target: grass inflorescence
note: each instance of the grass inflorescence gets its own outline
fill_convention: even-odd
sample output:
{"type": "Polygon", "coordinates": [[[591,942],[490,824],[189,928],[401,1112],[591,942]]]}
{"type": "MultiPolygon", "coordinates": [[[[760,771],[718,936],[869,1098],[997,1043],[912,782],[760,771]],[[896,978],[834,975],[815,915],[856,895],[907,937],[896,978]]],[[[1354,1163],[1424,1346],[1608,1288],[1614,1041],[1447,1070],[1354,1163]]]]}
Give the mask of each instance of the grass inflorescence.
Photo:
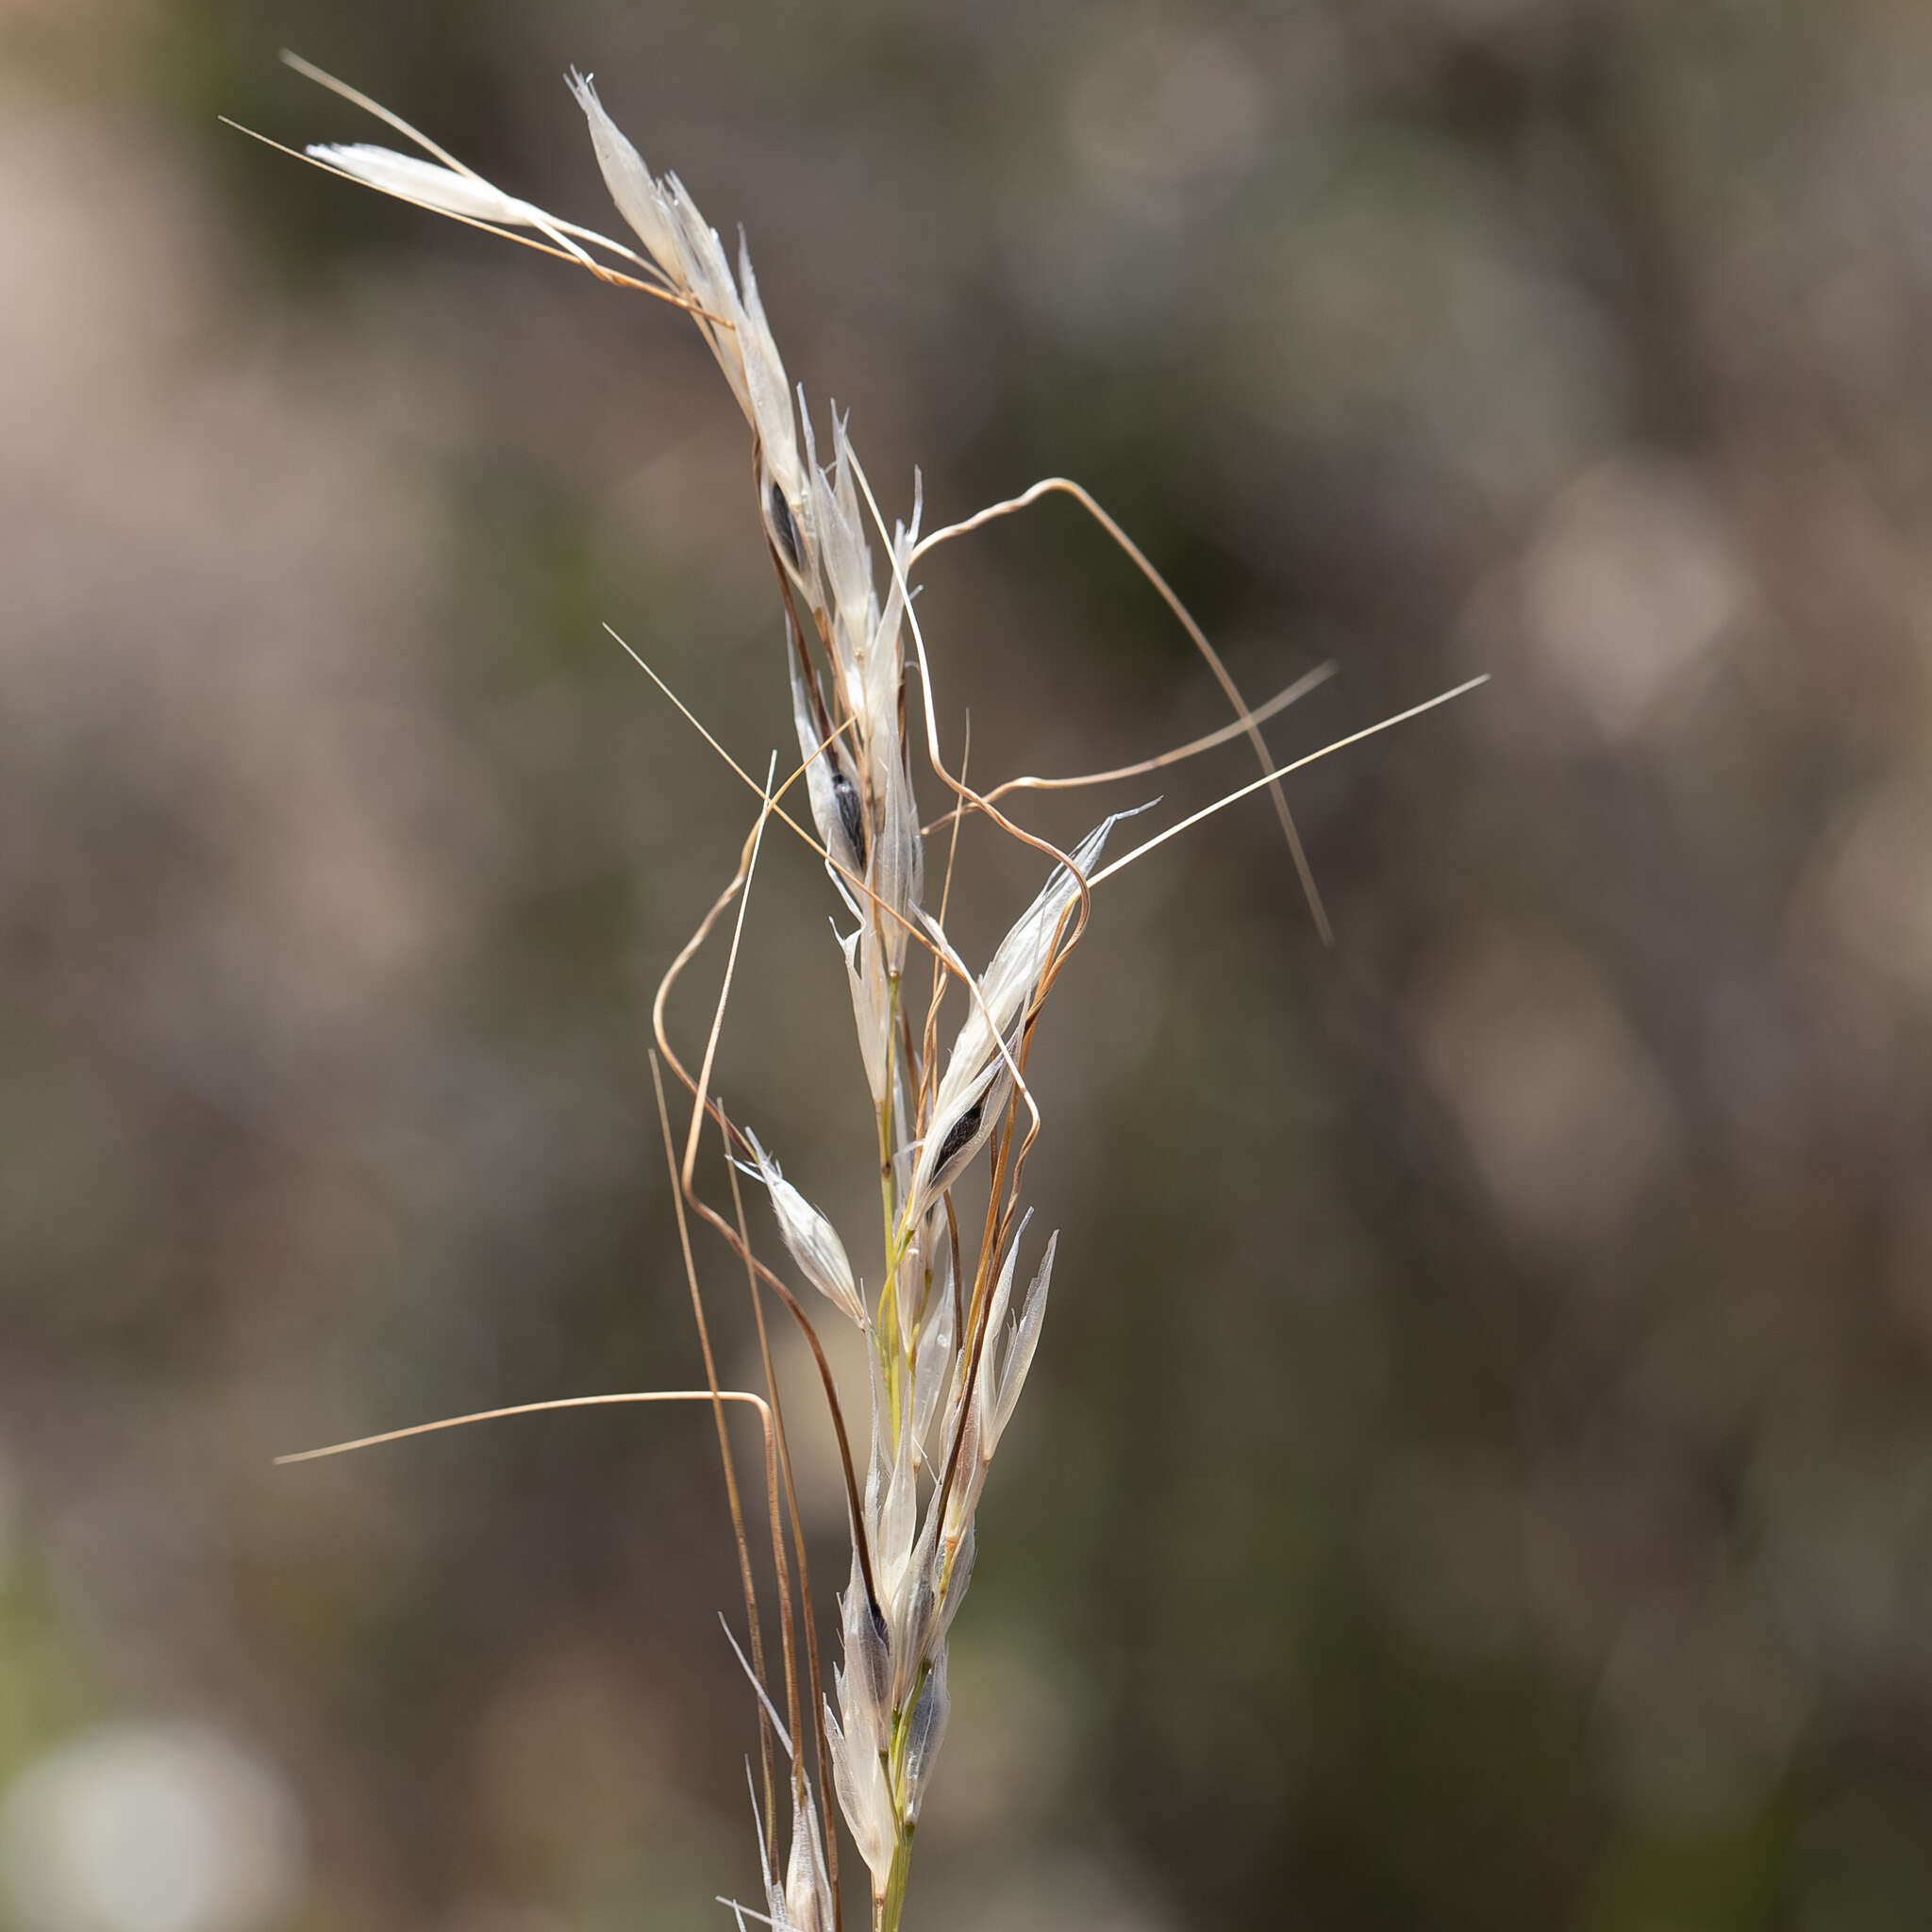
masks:
{"type": "Polygon", "coordinates": [[[751,475],[783,625],[798,761],[758,779],[696,724],[758,800],[738,867],[661,980],[653,1008],[655,1091],[707,1387],[563,1398],[385,1433],[336,1450],[503,1415],[599,1403],[703,1402],[713,1407],[741,1580],[759,1756],[752,1788],[765,1912],[731,1903],[734,1915],[794,1932],[842,1927],[840,1848],[829,1792],[868,1877],[874,1932],[901,1924],[917,1824],[941,1752],[950,1707],[946,1643],[974,1573],[978,1509],[989,1471],[1026,1382],[1046,1311],[1058,1235],[1031,1241],[1023,1182],[1044,1116],[1027,1072],[1041,1014],[1071,953],[1090,929],[1095,888],[1204,816],[1198,812],[1104,863],[1108,842],[1133,810],[1109,812],[1069,852],[1029,830],[1002,804],[1019,792],[1121,784],[1245,738],[1261,774],[1219,803],[1268,790],[1320,932],[1328,926],[1260,724],[1329,674],[1324,665],[1251,708],[1205,634],[1141,553],[1082,486],[1057,476],[923,538],[917,477],[908,516],[889,525],[841,419],[834,412],[823,436],[787,376],[742,244],[735,266],[675,175],[653,175],[583,76],[571,76],[603,176],[636,245],[555,216],[493,186],[391,112],[291,56],[290,64],[374,113],[423,151],[418,156],[363,144],[309,147],[316,164],[402,199],[525,244],[685,310],[713,355],[751,430],[751,475]],[[947,759],[911,576],[922,557],[1052,492],[1072,496],[1098,521],[1168,604],[1234,708],[1231,724],[1158,756],[1103,773],[1016,778],[980,791],[947,759]],[[876,1152],[876,1266],[858,1269],[846,1238],[791,1180],[751,1122],[726,1110],[711,1085],[758,853],[774,826],[808,844],[828,874],[876,1152]],[[821,1643],[767,1307],[796,1325],[815,1360],[839,1446],[851,1547],[829,1658],[821,1643]],[[974,815],[1039,855],[1045,879],[981,970],[971,967],[948,936],[960,824],[974,815]],[[722,1386],[692,1234],[693,1221],[713,1229],[743,1270],[758,1346],[763,1392],[722,1386]],[[674,1044],[666,1008],[675,985],[729,915],[729,950],[701,1051],[674,1044]],[[851,1426],[818,1327],[826,1320],[853,1324],[869,1363],[862,1439],[851,1426]],[[756,1497],[741,1487],[725,1422],[727,1403],[756,1410],[764,1452],[756,1497]],[[790,1272],[759,1252],[743,1181],[762,1191],[790,1272]],[[725,1194],[712,1199],[696,1183],[707,1137],[723,1144],[725,1194]],[[922,766],[942,796],[939,814],[923,823],[914,780],[922,766]],[[660,1069],[684,1097],[680,1129],[660,1069]]]}

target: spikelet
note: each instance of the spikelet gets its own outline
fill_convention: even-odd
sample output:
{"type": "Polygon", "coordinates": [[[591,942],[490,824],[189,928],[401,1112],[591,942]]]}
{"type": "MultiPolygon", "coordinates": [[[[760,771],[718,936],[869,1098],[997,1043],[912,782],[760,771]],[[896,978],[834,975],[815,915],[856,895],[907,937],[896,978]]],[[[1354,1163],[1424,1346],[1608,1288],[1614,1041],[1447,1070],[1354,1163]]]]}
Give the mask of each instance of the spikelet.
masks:
{"type": "Polygon", "coordinates": [[[785,1179],[777,1163],[765,1150],[755,1134],[745,1131],[755,1159],[753,1171],[767,1188],[785,1245],[808,1279],[863,1330],[868,1324],[866,1309],[843,1243],[828,1218],[785,1179]]]}

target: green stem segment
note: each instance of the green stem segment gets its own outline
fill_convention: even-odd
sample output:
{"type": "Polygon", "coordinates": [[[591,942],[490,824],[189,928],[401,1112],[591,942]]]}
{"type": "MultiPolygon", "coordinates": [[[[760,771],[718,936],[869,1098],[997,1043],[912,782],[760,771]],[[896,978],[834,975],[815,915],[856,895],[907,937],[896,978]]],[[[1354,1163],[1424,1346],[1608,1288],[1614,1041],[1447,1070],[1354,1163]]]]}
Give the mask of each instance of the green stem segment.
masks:
{"type": "Polygon", "coordinates": [[[913,1827],[906,1827],[901,1833],[895,1845],[884,1894],[875,1906],[874,1918],[875,1932],[899,1932],[909,1869],[913,1827]]]}
{"type": "Polygon", "coordinates": [[[907,1777],[912,1718],[930,1673],[930,1661],[923,1661],[918,1682],[906,1704],[893,1712],[885,1768],[893,1801],[896,1835],[891,1862],[882,1895],[875,1901],[874,1932],[898,1932],[908,1874],[915,1824],[908,1815],[912,1802],[907,1777]]]}
{"type": "MultiPolygon", "coordinates": [[[[893,1176],[891,1123],[895,1033],[889,1017],[886,1092],[877,1108],[881,1195],[886,1267],[875,1321],[874,1341],[879,1353],[893,1443],[898,1444],[904,1412],[912,1400],[911,1324],[921,1311],[904,1307],[899,1290],[899,1270],[911,1239],[911,1229],[900,1227],[893,1176]]],[[[884,1887],[874,1900],[874,1932],[899,1932],[907,1889],[915,1824],[907,1815],[909,1804],[907,1776],[912,1717],[930,1665],[923,1662],[918,1686],[906,1705],[893,1712],[884,1767],[893,1801],[896,1838],[884,1887]]],[[[896,975],[891,982],[890,1014],[896,1018],[901,985],[896,975]]]]}

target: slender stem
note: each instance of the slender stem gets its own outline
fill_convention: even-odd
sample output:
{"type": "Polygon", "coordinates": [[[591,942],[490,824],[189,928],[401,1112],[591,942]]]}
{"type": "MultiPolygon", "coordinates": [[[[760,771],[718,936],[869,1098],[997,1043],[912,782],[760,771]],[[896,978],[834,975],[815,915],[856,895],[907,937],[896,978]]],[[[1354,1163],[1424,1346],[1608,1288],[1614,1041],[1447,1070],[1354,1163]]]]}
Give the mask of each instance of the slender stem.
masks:
{"type": "Polygon", "coordinates": [[[901,1821],[884,1891],[875,1906],[874,1918],[875,1932],[898,1932],[908,1886],[913,1835],[916,1827],[901,1821]]]}

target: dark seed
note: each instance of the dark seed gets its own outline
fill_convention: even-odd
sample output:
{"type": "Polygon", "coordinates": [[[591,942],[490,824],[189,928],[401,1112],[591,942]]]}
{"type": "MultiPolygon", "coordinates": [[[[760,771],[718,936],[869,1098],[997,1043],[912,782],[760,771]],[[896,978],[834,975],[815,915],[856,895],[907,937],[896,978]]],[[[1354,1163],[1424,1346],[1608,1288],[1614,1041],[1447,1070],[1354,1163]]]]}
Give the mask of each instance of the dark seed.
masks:
{"type": "Polygon", "coordinates": [[[866,863],[866,842],[861,803],[856,787],[842,770],[835,768],[832,780],[835,801],[842,829],[860,867],[866,863]]]}
{"type": "Polygon", "coordinates": [[[983,1114],[984,1101],[983,1097],[974,1103],[950,1129],[941,1143],[932,1170],[935,1175],[939,1174],[954,1158],[972,1142],[978,1131],[983,1114]]]}
{"type": "Polygon", "coordinates": [[[790,508],[777,483],[774,481],[770,486],[769,500],[772,520],[777,539],[794,569],[802,569],[802,558],[799,535],[790,508]]]}

